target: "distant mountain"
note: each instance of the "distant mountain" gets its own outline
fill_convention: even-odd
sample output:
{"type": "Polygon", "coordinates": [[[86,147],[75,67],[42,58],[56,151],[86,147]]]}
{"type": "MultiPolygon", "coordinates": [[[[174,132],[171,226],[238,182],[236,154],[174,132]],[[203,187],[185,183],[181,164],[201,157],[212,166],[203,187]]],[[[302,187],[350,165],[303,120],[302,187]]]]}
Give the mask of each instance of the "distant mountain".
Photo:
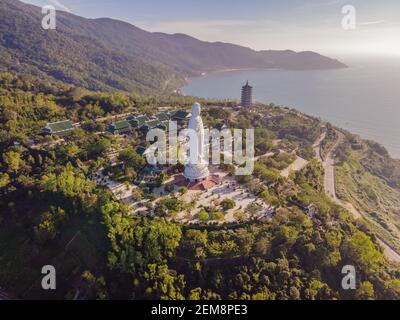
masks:
{"type": "Polygon", "coordinates": [[[150,33],[125,22],[107,18],[87,19],[64,12],[57,12],[57,31],[46,31],[41,28],[42,13],[40,8],[14,0],[0,0],[0,69],[23,73],[28,73],[45,78],[51,78],[95,90],[118,90],[149,92],[171,90],[183,84],[185,77],[218,70],[242,68],[326,69],[331,68],[342,68],[346,66],[340,62],[312,52],[276,51],[255,51],[249,48],[227,43],[216,42],[216,43],[205,42],[183,34],[150,33]]]}
{"type": "Polygon", "coordinates": [[[95,90],[138,90],[142,92],[148,92],[163,89],[167,89],[183,82],[183,77],[171,68],[156,61],[148,61],[136,55],[125,52],[100,41],[79,30],[79,25],[75,25],[74,20],[98,23],[94,21],[88,20],[59,12],[57,22],[58,26],[57,30],[43,30],[41,26],[42,15],[40,8],[31,5],[27,5],[15,0],[0,0],[0,68],[20,73],[27,73],[44,78],[54,79],[95,90]]]}

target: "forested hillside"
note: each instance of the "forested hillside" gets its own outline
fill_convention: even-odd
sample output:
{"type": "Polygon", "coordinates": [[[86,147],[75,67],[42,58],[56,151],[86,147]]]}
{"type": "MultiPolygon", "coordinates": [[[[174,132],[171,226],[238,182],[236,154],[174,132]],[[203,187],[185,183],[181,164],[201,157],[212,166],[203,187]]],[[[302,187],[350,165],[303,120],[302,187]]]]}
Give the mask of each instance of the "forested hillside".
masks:
{"type": "Polygon", "coordinates": [[[338,190],[341,198],[350,202],[368,217],[372,224],[373,228],[377,230],[384,240],[399,251],[400,249],[400,161],[391,158],[384,147],[373,141],[364,141],[353,135],[348,132],[346,141],[339,150],[339,167],[337,171],[338,190]]]}
{"type": "MultiPolygon", "coordinates": [[[[0,160],[0,286],[19,298],[73,298],[78,290],[80,299],[375,299],[400,299],[399,268],[386,260],[372,230],[363,223],[356,223],[348,212],[331,202],[324,194],[322,187],[323,168],[313,159],[304,169],[285,178],[279,175],[277,170],[287,159],[283,157],[259,161],[252,177],[236,179],[261,199],[265,199],[276,207],[276,214],[270,219],[248,219],[236,224],[208,224],[186,225],[175,221],[173,211],[191,205],[168,196],[156,206],[155,215],[147,211],[139,215],[132,214],[107,189],[96,184],[89,177],[107,163],[106,150],[118,144],[118,139],[102,133],[105,125],[92,120],[100,116],[130,111],[150,114],[163,105],[184,108],[193,102],[192,97],[173,97],[162,100],[149,96],[91,92],[3,73],[0,77],[0,145],[2,152],[0,160]],[[50,120],[66,119],[85,122],[65,139],[65,143],[57,144],[57,139],[39,136],[40,127],[50,120]],[[40,290],[41,266],[52,263],[57,269],[57,290],[53,292],[40,290]],[[354,265],[357,271],[357,290],[341,290],[342,265],[354,265]],[[317,207],[312,216],[303,209],[312,203],[317,207]],[[36,148],[29,145],[29,139],[36,139],[36,148]]],[[[295,150],[301,147],[308,150],[320,132],[319,120],[271,105],[259,105],[259,114],[243,111],[237,119],[223,107],[230,107],[228,102],[203,101],[205,123],[223,118],[236,127],[256,127],[256,149],[261,153],[270,150],[276,137],[295,150]]],[[[141,159],[126,152],[119,158],[134,169],[141,159]]],[[[135,197],[153,202],[155,198],[151,191],[142,189],[135,197]]],[[[129,150],[141,139],[134,135],[125,150],[129,150]]],[[[243,218],[250,213],[251,208],[243,208],[243,218]]],[[[308,157],[313,158],[312,147],[308,157]]]]}
{"type": "Polygon", "coordinates": [[[37,76],[43,79],[54,79],[93,90],[113,90],[136,91],[143,93],[169,93],[183,85],[185,77],[218,70],[237,68],[276,68],[299,69],[319,69],[342,68],[346,66],[336,60],[312,52],[276,51],[257,51],[236,45],[218,42],[214,43],[204,42],[183,34],[170,35],[159,33],[150,33],[127,23],[107,18],[95,19],[87,19],[64,12],[57,11],[57,30],[42,30],[41,22],[43,17],[41,8],[23,3],[17,0],[2,0],[0,4],[0,69],[37,76]]]}
{"type": "MultiPolygon", "coordinates": [[[[56,79],[63,82],[95,90],[117,90],[145,92],[157,92],[170,91],[183,83],[183,77],[175,72],[171,68],[156,61],[149,61],[137,55],[124,52],[118,47],[113,47],[80,32],[78,28],[63,27],[61,16],[58,20],[58,30],[42,30],[41,23],[43,16],[40,8],[24,4],[16,0],[6,0],[0,2],[0,69],[37,76],[43,79],[56,79]]],[[[65,21],[67,25],[71,22],[65,21]]]]}

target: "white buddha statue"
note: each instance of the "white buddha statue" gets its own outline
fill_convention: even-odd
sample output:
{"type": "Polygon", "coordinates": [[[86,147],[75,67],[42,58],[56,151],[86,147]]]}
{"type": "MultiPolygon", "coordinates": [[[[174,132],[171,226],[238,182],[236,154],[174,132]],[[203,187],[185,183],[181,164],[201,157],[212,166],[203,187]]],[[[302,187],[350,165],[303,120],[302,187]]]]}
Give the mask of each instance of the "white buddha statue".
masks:
{"type": "Polygon", "coordinates": [[[208,162],[205,158],[204,145],[205,147],[204,135],[204,131],[203,122],[201,116],[201,107],[199,103],[194,103],[192,107],[192,114],[189,123],[188,127],[189,131],[189,147],[190,155],[187,163],[185,166],[184,177],[192,182],[196,182],[204,180],[208,178],[209,174],[208,166],[208,162]]]}

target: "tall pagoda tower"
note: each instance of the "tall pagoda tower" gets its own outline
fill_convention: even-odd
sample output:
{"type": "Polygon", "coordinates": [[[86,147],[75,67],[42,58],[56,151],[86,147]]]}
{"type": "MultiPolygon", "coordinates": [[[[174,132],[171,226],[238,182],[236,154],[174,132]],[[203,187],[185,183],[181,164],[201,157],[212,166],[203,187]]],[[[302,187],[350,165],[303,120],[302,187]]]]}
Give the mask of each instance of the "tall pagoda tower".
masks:
{"type": "Polygon", "coordinates": [[[253,87],[249,85],[248,81],[247,81],[245,86],[242,87],[241,100],[241,106],[247,108],[251,107],[252,103],[253,103],[252,98],[252,93],[253,87]]]}

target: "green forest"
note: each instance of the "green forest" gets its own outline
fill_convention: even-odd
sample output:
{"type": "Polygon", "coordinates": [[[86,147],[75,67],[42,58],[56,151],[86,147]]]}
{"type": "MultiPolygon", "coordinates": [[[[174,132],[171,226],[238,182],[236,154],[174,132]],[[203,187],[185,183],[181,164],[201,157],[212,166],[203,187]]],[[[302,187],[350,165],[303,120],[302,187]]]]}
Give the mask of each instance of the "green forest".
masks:
{"type": "MultiPolygon", "coordinates": [[[[160,203],[155,215],[132,215],[126,206],[117,201],[109,190],[93,182],[89,177],[106,163],[106,150],[117,143],[115,137],[102,133],[107,123],[95,119],[127,112],[153,114],[158,107],[188,108],[196,99],[192,97],[172,96],[164,97],[122,92],[93,92],[62,83],[54,83],[4,72],[0,76],[0,286],[15,297],[25,299],[73,299],[77,292],[82,299],[145,299],[198,300],[241,299],[245,300],[330,299],[400,299],[400,268],[387,260],[378,244],[375,229],[362,221],[354,221],[350,213],[327,198],[323,190],[323,168],[314,158],[312,144],[321,133],[320,121],[274,105],[257,105],[259,112],[240,111],[240,117],[233,117],[228,110],[234,103],[198,99],[204,106],[204,122],[211,125],[222,119],[230,126],[241,128],[255,127],[256,133],[256,154],[261,155],[274,150],[274,139],[293,152],[257,161],[253,176],[236,178],[238,182],[276,207],[276,212],[271,219],[245,219],[242,223],[230,224],[203,223],[187,225],[174,221],[173,210],[186,205],[170,199],[160,203]],[[56,144],[56,137],[45,137],[40,134],[46,122],[68,119],[81,125],[61,144],[56,144]],[[54,265],[57,270],[57,291],[43,291],[40,286],[42,265],[54,265]],[[343,290],[341,285],[343,265],[354,265],[357,272],[357,290],[343,290]],[[293,159],[293,153],[310,160],[306,167],[286,178],[279,175],[279,170],[286,167],[293,159]],[[316,209],[312,216],[303,209],[314,204],[316,209]],[[29,146],[34,139],[36,148],[29,146]]],[[[130,143],[118,156],[124,167],[123,178],[133,180],[144,161],[131,149],[143,142],[141,137],[133,136],[130,143]]],[[[154,201],[152,190],[144,190],[138,197],[154,201]]],[[[344,150],[340,153],[344,164],[349,155],[344,150]]],[[[393,185],[398,183],[397,175],[389,180],[393,185]]],[[[380,170],[371,162],[364,165],[380,170]]],[[[364,148],[379,148],[368,143],[364,148]]],[[[232,204],[226,201],[223,205],[229,208],[232,204]]]]}

